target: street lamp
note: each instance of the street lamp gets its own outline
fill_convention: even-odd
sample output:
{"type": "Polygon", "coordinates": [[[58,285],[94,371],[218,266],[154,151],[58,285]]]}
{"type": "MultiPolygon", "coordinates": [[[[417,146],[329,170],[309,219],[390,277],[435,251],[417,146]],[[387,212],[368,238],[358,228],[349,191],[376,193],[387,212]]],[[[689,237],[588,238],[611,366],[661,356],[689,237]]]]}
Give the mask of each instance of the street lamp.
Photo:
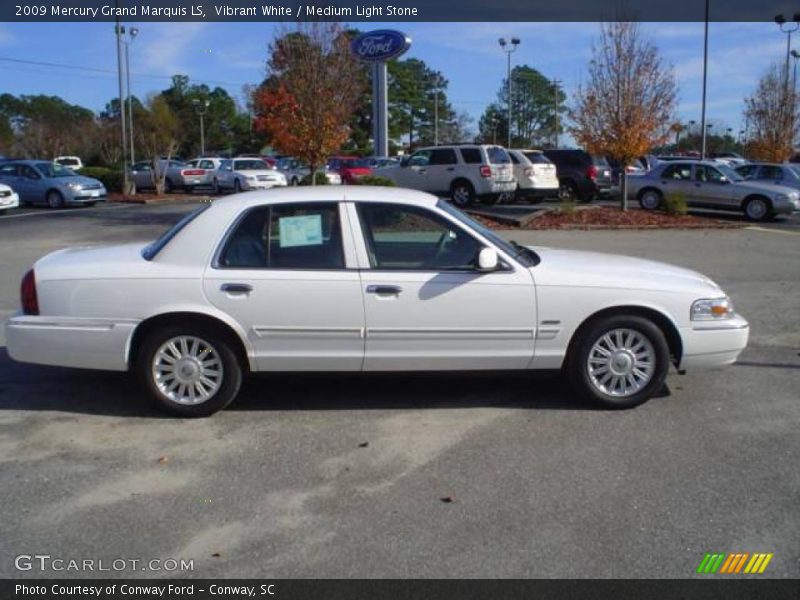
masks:
{"type": "MultiPolygon", "coordinates": [[[[116,45],[118,76],[118,100],[120,112],[121,142],[121,151],[123,174],[123,196],[127,195],[129,185],[127,155],[127,142],[126,121],[124,115],[124,103],[122,49],[122,37],[123,29],[120,24],[119,19],[117,17],[114,30],[116,38],[116,45]]],[[[119,0],[115,3],[119,9],[119,0]]]]}
{"type": "Polygon", "coordinates": [[[789,77],[789,67],[791,52],[791,40],[792,34],[800,28],[800,13],[795,13],[792,18],[792,21],[788,21],[783,14],[779,14],[774,17],[774,21],[783,33],[787,34],[787,43],[785,67],[785,84],[788,91],[789,77]]]}
{"type": "Polygon", "coordinates": [[[200,121],[201,147],[201,156],[205,156],[204,122],[204,117],[210,105],[210,101],[207,99],[202,101],[196,98],[191,101],[196,113],[199,115],[200,121]]]}
{"type": "Polygon", "coordinates": [[[797,69],[798,59],[800,59],[800,53],[797,49],[793,49],[790,54],[794,60],[793,75],[793,91],[796,95],[797,87],[797,69]]]}
{"type": "MultiPolygon", "coordinates": [[[[129,48],[138,34],[140,29],[132,26],[128,31],[128,36],[126,40],[125,35],[125,27],[122,25],[121,30],[122,37],[121,39],[125,46],[125,63],[127,95],[128,129],[130,144],[130,160],[131,164],[135,163],[134,138],[133,122],[132,99],[130,80],[130,73],[129,48]]],[[[121,113],[124,119],[125,110],[123,105],[121,113]]]]}
{"type": "Polygon", "coordinates": [[[517,48],[521,41],[520,38],[512,37],[508,43],[505,38],[500,38],[498,41],[502,51],[504,51],[507,55],[507,91],[508,113],[508,149],[511,145],[512,96],[511,59],[511,54],[516,51],[517,48]]]}

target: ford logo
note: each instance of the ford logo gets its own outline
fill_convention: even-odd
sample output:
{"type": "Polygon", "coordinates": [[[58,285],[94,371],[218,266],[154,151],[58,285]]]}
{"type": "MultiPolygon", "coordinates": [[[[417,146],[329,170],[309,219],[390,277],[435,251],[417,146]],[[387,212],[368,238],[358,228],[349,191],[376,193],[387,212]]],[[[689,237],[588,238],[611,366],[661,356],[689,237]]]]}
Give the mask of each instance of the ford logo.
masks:
{"type": "Polygon", "coordinates": [[[350,45],[353,53],[359,60],[374,62],[382,62],[401,55],[409,49],[412,40],[401,32],[393,30],[377,30],[363,33],[354,38],[350,45]]]}

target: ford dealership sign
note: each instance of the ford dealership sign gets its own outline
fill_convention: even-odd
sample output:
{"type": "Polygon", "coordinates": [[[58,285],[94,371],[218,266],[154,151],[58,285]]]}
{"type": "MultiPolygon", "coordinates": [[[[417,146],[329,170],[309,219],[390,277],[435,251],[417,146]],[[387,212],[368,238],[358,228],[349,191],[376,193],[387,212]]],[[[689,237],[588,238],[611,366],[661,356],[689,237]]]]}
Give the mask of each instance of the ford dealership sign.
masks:
{"type": "Polygon", "coordinates": [[[361,34],[351,41],[351,49],[355,56],[361,60],[372,62],[383,62],[401,55],[409,49],[412,40],[401,32],[393,30],[377,30],[361,34]]]}

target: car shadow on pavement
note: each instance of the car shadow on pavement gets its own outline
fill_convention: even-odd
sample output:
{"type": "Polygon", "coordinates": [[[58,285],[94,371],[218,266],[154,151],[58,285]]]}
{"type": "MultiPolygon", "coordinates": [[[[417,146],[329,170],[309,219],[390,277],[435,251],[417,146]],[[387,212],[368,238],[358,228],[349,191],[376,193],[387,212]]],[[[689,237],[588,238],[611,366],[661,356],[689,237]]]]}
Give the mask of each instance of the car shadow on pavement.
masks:
{"type": "MultiPolygon", "coordinates": [[[[335,374],[325,373],[261,374],[245,377],[239,396],[227,410],[244,411],[336,410],[477,408],[494,407],[593,411],[594,407],[577,399],[566,384],[557,376],[525,372],[405,373],[335,374]]],[[[172,418],[151,403],[135,378],[127,373],[81,370],[16,363],[9,357],[5,348],[0,347],[0,410],[49,411],[123,417],[172,418]]]]}

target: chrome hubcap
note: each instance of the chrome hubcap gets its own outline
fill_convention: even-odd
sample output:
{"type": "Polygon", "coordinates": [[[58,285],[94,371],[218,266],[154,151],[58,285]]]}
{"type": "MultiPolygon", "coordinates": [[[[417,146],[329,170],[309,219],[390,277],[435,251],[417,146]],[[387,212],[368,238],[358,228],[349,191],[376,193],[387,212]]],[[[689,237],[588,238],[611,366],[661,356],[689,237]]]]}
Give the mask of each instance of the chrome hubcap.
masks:
{"type": "Polygon", "coordinates": [[[748,213],[751,218],[757,219],[763,217],[766,212],[766,206],[764,202],[760,200],[752,200],[748,205],[748,213]]]}
{"type": "Polygon", "coordinates": [[[469,198],[469,193],[465,188],[461,187],[456,187],[453,193],[453,198],[454,202],[458,205],[464,205],[468,202],[469,198]]]}
{"type": "Polygon", "coordinates": [[[156,351],[152,365],[151,374],[158,389],[168,399],[179,404],[197,405],[209,400],[220,388],[223,378],[223,367],[218,353],[208,342],[193,336],[178,336],[167,341],[156,351]]]}
{"type": "Polygon", "coordinates": [[[643,197],[642,203],[646,209],[654,209],[658,206],[659,200],[658,196],[652,192],[647,192],[643,197]]]}
{"type": "Polygon", "coordinates": [[[605,394],[616,397],[626,397],[637,393],[649,383],[655,370],[655,350],[649,339],[637,331],[629,329],[615,329],[602,335],[591,348],[587,362],[587,367],[590,379],[595,388],[605,394]]]}

